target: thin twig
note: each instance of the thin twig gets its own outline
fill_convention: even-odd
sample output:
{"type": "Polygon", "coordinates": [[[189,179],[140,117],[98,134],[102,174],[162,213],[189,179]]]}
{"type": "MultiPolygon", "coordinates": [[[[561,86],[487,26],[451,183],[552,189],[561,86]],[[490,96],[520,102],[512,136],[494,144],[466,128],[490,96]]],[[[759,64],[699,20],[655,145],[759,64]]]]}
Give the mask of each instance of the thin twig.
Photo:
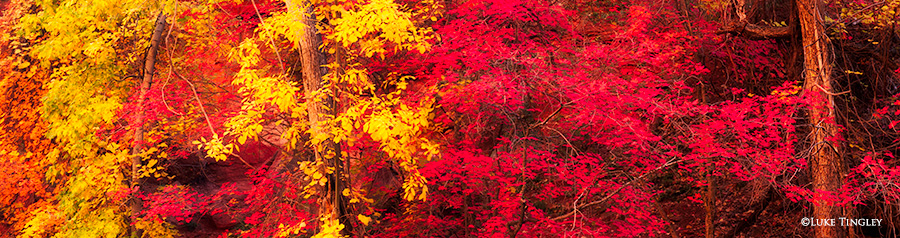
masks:
{"type": "Polygon", "coordinates": [[[214,135],[217,135],[207,114],[204,108],[201,100],[200,100],[193,83],[192,83],[179,74],[176,73],[174,74],[183,80],[188,83],[192,90],[194,96],[198,104],[210,130],[214,135]]]}
{"type": "MultiPolygon", "coordinates": [[[[174,27],[177,23],[177,21],[173,21],[173,22],[169,27],[169,29],[165,38],[165,46],[167,54],[169,57],[169,66],[167,75],[161,89],[161,95],[162,101],[167,110],[179,116],[183,116],[183,113],[176,111],[171,107],[169,106],[165,97],[165,89],[174,71],[173,58],[173,54],[169,42],[169,37],[174,27]]],[[[177,3],[176,8],[177,10],[177,3]]]]}
{"type": "MultiPolygon", "coordinates": [[[[282,72],[286,71],[284,67],[284,63],[283,62],[279,52],[274,42],[273,37],[271,34],[267,34],[269,39],[269,42],[278,60],[280,66],[282,70],[282,72]]],[[[260,21],[264,28],[268,28],[267,27],[262,17],[255,1],[256,0],[251,0],[251,2],[253,6],[260,21]]]]}
{"type": "Polygon", "coordinates": [[[540,126],[544,125],[552,118],[560,112],[568,103],[563,103],[565,104],[560,105],[560,107],[552,113],[541,122],[537,124],[531,126],[529,129],[533,129],[540,126]]]}
{"type": "Polygon", "coordinates": [[[837,96],[848,93],[851,91],[849,90],[843,92],[837,93],[833,93],[824,88],[820,85],[818,83],[814,83],[814,85],[820,89],[820,90],[829,95],[833,96],[837,96]]]}
{"type": "Polygon", "coordinates": [[[257,169],[246,161],[240,156],[234,153],[228,153],[231,155],[235,157],[236,157],[247,166],[251,168],[254,171],[258,170],[257,169]]]}
{"type": "Polygon", "coordinates": [[[638,181],[650,174],[679,162],[681,160],[673,159],[664,164],[634,179],[627,182],[608,194],[603,198],[599,200],[577,206],[575,210],[566,214],[552,218],[549,220],[558,221],[567,218],[575,214],[577,210],[603,203],[605,202],[624,188],[628,186],[634,182],[638,181]]]}
{"type": "Polygon", "coordinates": [[[565,141],[573,150],[575,153],[576,157],[579,156],[580,156],[580,154],[577,148],[568,140],[566,136],[559,131],[553,128],[548,127],[548,129],[549,129],[555,132],[561,136],[565,141]]]}

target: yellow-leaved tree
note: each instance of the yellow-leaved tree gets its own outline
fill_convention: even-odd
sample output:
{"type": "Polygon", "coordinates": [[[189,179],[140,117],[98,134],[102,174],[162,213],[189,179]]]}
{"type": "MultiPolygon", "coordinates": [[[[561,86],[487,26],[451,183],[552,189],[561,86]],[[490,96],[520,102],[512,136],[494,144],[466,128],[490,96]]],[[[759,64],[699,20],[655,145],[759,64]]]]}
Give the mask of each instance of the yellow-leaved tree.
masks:
{"type": "Polygon", "coordinates": [[[117,114],[133,89],[137,78],[132,76],[141,73],[139,65],[144,62],[145,49],[150,45],[149,35],[164,3],[123,0],[104,0],[84,1],[67,0],[63,1],[39,1],[35,3],[38,10],[21,18],[17,27],[18,33],[24,40],[32,43],[26,54],[35,60],[34,66],[52,73],[42,87],[46,89],[40,107],[41,117],[47,124],[46,137],[59,144],[42,158],[50,164],[46,172],[46,180],[58,186],[56,196],[32,213],[23,228],[22,235],[26,237],[118,237],[132,230],[148,230],[148,236],[171,236],[171,230],[162,224],[134,219],[134,207],[130,213],[127,204],[135,199],[131,195],[128,176],[133,172],[130,168],[140,166],[140,160],[132,161],[133,156],[129,151],[131,141],[140,141],[135,138],[117,138],[100,132],[122,122],[117,114]]]}
{"type": "Polygon", "coordinates": [[[49,72],[34,65],[34,59],[28,57],[27,50],[31,45],[12,33],[14,24],[25,13],[31,1],[10,1],[0,17],[0,72],[4,72],[0,79],[0,216],[7,218],[1,224],[19,230],[25,225],[25,221],[31,213],[44,206],[47,198],[52,196],[53,190],[49,181],[45,181],[43,173],[52,162],[47,160],[44,152],[54,147],[53,143],[45,137],[47,123],[40,118],[40,99],[44,94],[43,84],[48,80],[49,72]]]}
{"type": "MultiPolygon", "coordinates": [[[[308,151],[308,153],[290,153],[275,164],[290,175],[288,180],[299,184],[305,198],[317,199],[315,213],[319,221],[315,237],[335,237],[351,234],[355,218],[363,225],[371,223],[371,218],[361,214],[352,214],[348,206],[368,200],[362,190],[349,184],[350,173],[358,158],[352,158],[341,149],[362,140],[376,142],[384,158],[397,165],[404,172],[403,197],[408,201],[425,200],[428,192],[425,179],[418,171],[419,163],[438,154],[438,146],[424,136],[428,128],[433,99],[426,98],[416,103],[404,102],[399,98],[406,90],[407,81],[414,78],[401,72],[380,72],[375,80],[368,64],[391,59],[396,54],[425,54],[436,37],[432,29],[422,26],[425,21],[433,19],[441,13],[441,5],[432,1],[422,1],[416,6],[401,5],[391,0],[375,0],[362,3],[346,1],[297,1],[285,0],[286,10],[272,14],[261,21],[255,37],[246,40],[232,52],[232,58],[242,66],[232,83],[239,87],[243,97],[241,111],[226,122],[226,135],[235,139],[230,141],[217,137],[197,143],[206,150],[209,157],[224,160],[248,140],[258,140],[263,131],[276,130],[284,142],[285,151],[308,151]],[[280,44],[292,46],[284,58],[295,56],[300,63],[281,68],[261,63],[261,51],[270,51],[282,63],[280,44]],[[265,116],[275,114],[282,117],[265,116]]],[[[282,235],[295,233],[307,224],[278,225],[282,235]]]]}

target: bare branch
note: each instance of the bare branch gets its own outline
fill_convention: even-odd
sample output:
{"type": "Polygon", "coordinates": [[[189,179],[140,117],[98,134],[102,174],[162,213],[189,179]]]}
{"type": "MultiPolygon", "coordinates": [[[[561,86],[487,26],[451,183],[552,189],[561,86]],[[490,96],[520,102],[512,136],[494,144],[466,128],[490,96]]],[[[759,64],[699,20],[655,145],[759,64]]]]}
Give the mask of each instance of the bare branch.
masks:
{"type": "Polygon", "coordinates": [[[676,164],[681,161],[677,159],[673,159],[668,161],[664,164],[652,170],[645,173],[634,179],[627,182],[608,194],[606,196],[599,200],[577,206],[573,211],[560,216],[555,217],[550,219],[551,220],[558,221],[570,217],[574,215],[578,212],[578,209],[582,209],[599,204],[604,203],[613,196],[626,187],[637,181],[639,181],[648,175],[656,172],[662,169],[672,165],[676,164]]]}
{"type": "Polygon", "coordinates": [[[754,40],[760,40],[778,38],[783,38],[791,36],[793,33],[792,28],[788,26],[779,27],[751,24],[747,22],[739,21],[735,21],[726,24],[721,28],[716,31],[716,34],[724,34],[728,33],[754,40]]]}

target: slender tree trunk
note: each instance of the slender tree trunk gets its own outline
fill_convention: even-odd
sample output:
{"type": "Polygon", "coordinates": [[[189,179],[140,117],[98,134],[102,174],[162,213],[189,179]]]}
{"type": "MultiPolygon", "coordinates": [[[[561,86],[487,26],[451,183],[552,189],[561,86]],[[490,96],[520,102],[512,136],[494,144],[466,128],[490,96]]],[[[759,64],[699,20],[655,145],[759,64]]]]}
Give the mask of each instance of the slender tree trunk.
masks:
{"type": "MultiPolygon", "coordinates": [[[[134,142],[132,150],[132,171],[131,186],[133,191],[139,188],[141,184],[140,179],[141,154],[144,149],[144,126],[146,121],[144,104],[155,72],[155,68],[156,58],[162,34],[166,26],[166,18],[164,14],[160,13],[157,19],[154,31],[151,37],[150,45],[145,60],[143,78],[140,85],[140,91],[137,103],[139,108],[137,111],[137,116],[134,131],[134,142]]],[[[142,201],[138,198],[133,196],[131,206],[131,221],[135,223],[142,207],[142,201]]],[[[132,226],[132,237],[141,237],[143,231],[132,226]]]]}
{"type": "MultiPolygon", "coordinates": [[[[708,184],[706,193],[704,197],[705,213],[706,211],[705,222],[705,238],[715,238],[715,231],[716,209],[715,205],[716,201],[715,188],[715,178],[713,174],[715,169],[713,161],[710,161],[707,167],[706,175],[705,176],[708,184]]],[[[701,100],[703,104],[707,104],[707,96],[705,86],[707,84],[701,84],[701,100]]]]}
{"type": "Polygon", "coordinates": [[[715,230],[716,209],[715,205],[716,201],[715,189],[715,178],[713,175],[714,167],[708,164],[706,177],[708,184],[707,189],[704,200],[705,206],[706,215],[705,220],[705,238],[715,238],[715,230]]]}
{"type": "MultiPolygon", "coordinates": [[[[320,90],[327,82],[323,77],[327,70],[322,66],[326,64],[325,54],[319,50],[322,40],[315,27],[317,22],[313,10],[313,6],[309,0],[301,0],[298,5],[290,0],[285,0],[290,12],[303,13],[295,16],[303,22],[305,27],[298,40],[301,65],[301,80],[304,87],[304,92],[307,97],[307,108],[309,122],[313,136],[325,133],[331,133],[322,125],[334,115],[334,101],[331,95],[320,95],[320,90]],[[304,9],[289,9],[298,7],[304,9]]],[[[342,194],[345,187],[345,182],[343,174],[343,160],[341,156],[340,146],[330,139],[314,145],[316,161],[323,161],[325,165],[334,169],[332,173],[326,175],[328,182],[320,194],[319,207],[319,216],[328,219],[338,219],[345,227],[341,233],[348,234],[352,227],[347,212],[347,200],[342,194]]]]}
{"type": "MultiPolygon", "coordinates": [[[[825,32],[823,12],[823,3],[819,0],[797,0],[798,16],[801,27],[804,56],[804,92],[813,98],[808,117],[812,126],[811,133],[811,157],[810,166],[812,174],[812,183],[814,191],[829,194],[837,194],[841,186],[841,177],[842,159],[840,155],[841,147],[837,139],[839,131],[835,116],[833,85],[831,77],[830,52],[830,42],[825,32]]],[[[835,201],[816,201],[813,210],[813,219],[836,219],[842,216],[841,208],[835,205],[835,201]]],[[[839,226],[814,226],[815,237],[844,237],[847,233],[839,226]]]]}

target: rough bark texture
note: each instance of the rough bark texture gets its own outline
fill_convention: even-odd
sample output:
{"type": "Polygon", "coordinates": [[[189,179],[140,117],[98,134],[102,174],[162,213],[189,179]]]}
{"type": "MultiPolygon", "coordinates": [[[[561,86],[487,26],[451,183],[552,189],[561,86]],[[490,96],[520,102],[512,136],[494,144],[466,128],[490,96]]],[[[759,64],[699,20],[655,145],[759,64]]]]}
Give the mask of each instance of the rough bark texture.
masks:
{"type": "MultiPolygon", "coordinates": [[[[325,54],[319,50],[322,40],[315,27],[317,21],[314,16],[313,6],[309,0],[303,0],[298,3],[286,0],[287,7],[304,7],[297,12],[303,12],[302,16],[295,16],[301,19],[306,27],[300,35],[299,44],[299,51],[301,63],[301,79],[304,89],[304,93],[307,97],[307,108],[309,123],[313,134],[330,133],[321,125],[334,115],[334,102],[331,95],[321,95],[319,91],[326,83],[323,77],[326,72],[325,65],[325,54]]],[[[324,161],[325,165],[334,168],[334,172],[327,175],[328,182],[325,189],[320,193],[319,206],[319,215],[337,219],[345,226],[343,233],[348,234],[352,229],[347,212],[347,201],[341,193],[345,187],[343,172],[343,160],[341,156],[340,146],[329,139],[315,146],[315,157],[317,161],[324,161]]]]}
{"type": "MultiPolygon", "coordinates": [[[[132,172],[131,185],[133,190],[140,187],[140,177],[139,170],[142,163],[140,154],[144,151],[144,127],[146,119],[145,114],[144,103],[155,73],[155,64],[160,42],[164,31],[166,27],[166,18],[164,14],[160,13],[157,19],[154,31],[151,37],[150,45],[145,60],[143,78],[140,85],[140,91],[137,103],[140,109],[136,113],[136,126],[134,129],[134,142],[132,150],[132,172]]],[[[131,209],[132,223],[138,216],[142,206],[142,201],[136,197],[132,197],[131,209]]],[[[132,235],[136,237],[141,237],[142,230],[133,228],[134,233],[132,235]]]]}
{"type": "MultiPolygon", "coordinates": [[[[834,89],[831,78],[830,53],[830,42],[825,33],[822,4],[819,0],[797,0],[798,14],[802,30],[802,41],[804,56],[804,92],[812,96],[814,100],[809,111],[809,121],[812,126],[811,132],[810,165],[812,176],[812,183],[814,191],[825,193],[837,193],[841,185],[841,147],[835,139],[840,133],[835,121],[834,94],[830,92],[834,89]]],[[[841,208],[835,205],[834,201],[819,201],[814,204],[813,213],[814,219],[836,219],[842,216],[841,208]]],[[[816,226],[814,229],[815,237],[843,237],[848,234],[839,226],[816,226]]]]}

